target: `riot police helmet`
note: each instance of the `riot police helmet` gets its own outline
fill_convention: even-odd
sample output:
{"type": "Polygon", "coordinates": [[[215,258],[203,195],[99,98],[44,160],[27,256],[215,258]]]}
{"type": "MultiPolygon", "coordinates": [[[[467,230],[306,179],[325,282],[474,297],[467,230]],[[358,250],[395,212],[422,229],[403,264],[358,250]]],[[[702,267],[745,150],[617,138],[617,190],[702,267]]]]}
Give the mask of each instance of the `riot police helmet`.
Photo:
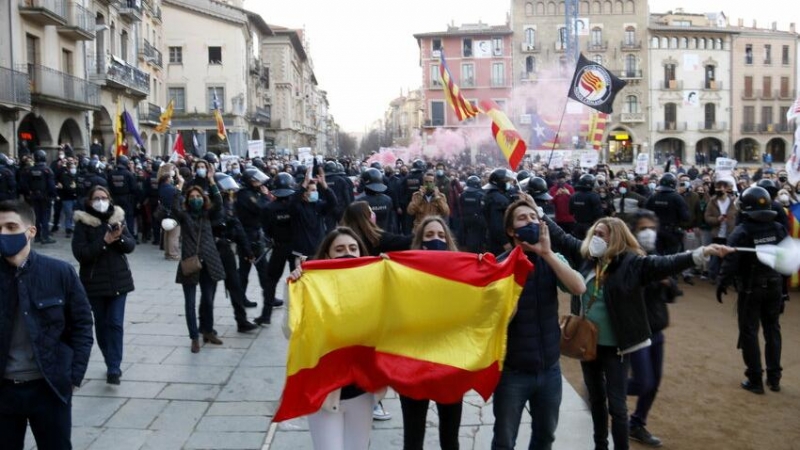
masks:
{"type": "Polygon", "coordinates": [[[240,187],[233,177],[223,172],[216,172],[214,175],[215,182],[221,191],[225,192],[234,191],[239,191],[240,187]]]}
{"type": "Polygon", "coordinates": [[[335,164],[336,164],[336,169],[335,173],[339,175],[345,175],[346,171],[345,173],[344,165],[340,162],[337,161],[335,164]]]}
{"type": "Polygon", "coordinates": [[[422,171],[426,170],[426,164],[423,160],[419,159],[415,159],[412,164],[412,166],[411,170],[418,171],[422,171]]]}
{"type": "Polygon", "coordinates": [[[659,184],[656,191],[665,191],[667,192],[676,190],[677,184],[677,179],[674,174],[668,172],[663,174],[659,181],[659,184]]]}
{"type": "Polygon", "coordinates": [[[116,157],[116,165],[119,166],[123,166],[127,168],[129,164],[130,161],[128,157],[124,155],[123,155],[116,157]]]}
{"type": "Polygon", "coordinates": [[[382,171],[383,169],[381,163],[377,161],[375,161],[370,164],[370,168],[373,168],[379,170],[377,171],[382,171]]]}
{"type": "Polygon", "coordinates": [[[252,186],[255,181],[259,186],[262,185],[270,179],[264,172],[254,167],[252,167],[245,170],[242,175],[242,181],[246,184],[252,186]]]}
{"type": "Polygon", "coordinates": [[[513,180],[513,176],[511,172],[507,169],[501,168],[497,168],[492,171],[489,177],[489,184],[493,186],[502,191],[506,191],[506,183],[513,180]]]}
{"type": "Polygon", "coordinates": [[[575,190],[580,190],[587,191],[591,190],[595,187],[596,179],[594,175],[587,173],[580,176],[575,186],[575,190]]]}
{"type": "Polygon", "coordinates": [[[531,173],[527,170],[521,170],[521,171],[517,173],[516,178],[518,182],[520,182],[531,177],[531,173]]]}
{"type": "Polygon", "coordinates": [[[472,175],[467,178],[466,183],[467,189],[481,189],[481,180],[478,176],[474,175],[472,175]]]}
{"type": "Polygon", "coordinates": [[[777,198],[778,188],[773,180],[764,178],[758,181],[757,186],[765,189],[770,195],[772,199],[777,198]]]}
{"type": "Polygon", "coordinates": [[[272,192],[276,197],[281,198],[287,197],[292,195],[295,191],[295,181],[291,174],[284,172],[279,172],[273,181],[272,192]]]}
{"type": "Polygon", "coordinates": [[[370,168],[361,174],[361,184],[364,188],[377,193],[382,193],[387,190],[387,186],[383,183],[383,176],[381,172],[376,168],[370,168]]]}
{"type": "Polygon", "coordinates": [[[327,161],[326,163],[325,161],[323,168],[325,175],[332,175],[337,173],[337,163],[334,161],[327,161]]]}
{"type": "Polygon", "coordinates": [[[93,159],[88,162],[87,167],[88,172],[93,174],[97,174],[101,172],[102,170],[101,164],[102,164],[99,160],[95,159],[93,159]]]}
{"type": "Polygon", "coordinates": [[[5,166],[7,167],[11,165],[10,161],[6,155],[2,153],[0,153],[0,166],[5,166]]]}
{"type": "Polygon", "coordinates": [[[34,161],[37,163],[46,162],[46,154],[44,150],[39,149],[34,152],[34,161]]]}
{"type": "Polygon", "coordinates": [[[772,199],[769,193],[765,188],[758,186],[754,186],[745,190],[742,194],[740,200],[740,206],[741,212],[745,217],[757,222],[770,222],[774,220],[778,213],[772,209],[772,199]]]}
{"type": "Polygon", "coordinates": [[[552,200],[552,196],[549,194],[549,190],[546,182],[543,178],[539,177],[532,177],[528,179],[527,188],[527,192],[532,196],[534,200],[547,201],[552,200]]]}
{"type": "Polygon", "coordinates": [[[207,162],[216,166],[219,164],[219,160],[218,156],[214,153],[209,151],[208,153],[207,151],[203,157],[203,159],[207,161],[207,162]]]}

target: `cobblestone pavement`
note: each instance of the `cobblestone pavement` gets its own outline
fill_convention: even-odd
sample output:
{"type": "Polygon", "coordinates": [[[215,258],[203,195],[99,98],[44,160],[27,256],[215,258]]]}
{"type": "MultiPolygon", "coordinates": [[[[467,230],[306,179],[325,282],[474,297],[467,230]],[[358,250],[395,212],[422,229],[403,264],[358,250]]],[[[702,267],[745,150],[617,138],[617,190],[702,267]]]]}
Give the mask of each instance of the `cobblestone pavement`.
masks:
{"type": "MultiPolygon", "coordinates": [[[[220,282],[215,305],[215,327],[224,343],[220,346],[204,344],[199,354],[192,354],[186,326],[181,286],[174,282],[178,262],[165,260],[155,245],[142,243],[129,258],[137,289],[127,299],[122,382],[120,386],[106,385],[105,368],[100,351],[95,345],[84,384],[73,398],[73,445],[76,450],[139,449],[240,449],[303,450],[312,448],[306,420],[302,418],[280,424],[270,422],[282,390],[285,371],[287,342],[276,324],[245,335],[237,332],[230,305],[220,282]]],[[[591,448],[591,419],[586,405],[566,381],[555,449],[591,448]]],[[[491,443],[493,418],[491,406],[475,394],[466,395],[460,437],[462,449],[488,449],[491,443]]],[[[374,423],[371,449],[402,449],[402,423],[399,399],[391,391],[382,404],[394,416],[391,420],[374,423]]],[[[77,264],[72,256],[69,241],[62,233],[55,233],[56,244],[35,246],[35,250],[77,264]]],[[[429,410],[426,448],[438,448],[436,405],[429,410]]],[[[260,303],[260,291],[255,274],[251,273],[247,297],[260,303]]],[[[525,417],[520,430],[519,447],[527,447],[530,417],[525,417]]],[[[275,310],[272,321],[279,324],[286,310],[275,310]]],[[[34,442],[29,432],[27,444],[34,449],[34,442]]],[[[258,312],[259,308],[247,310],[251,317],[258,312]]]]}

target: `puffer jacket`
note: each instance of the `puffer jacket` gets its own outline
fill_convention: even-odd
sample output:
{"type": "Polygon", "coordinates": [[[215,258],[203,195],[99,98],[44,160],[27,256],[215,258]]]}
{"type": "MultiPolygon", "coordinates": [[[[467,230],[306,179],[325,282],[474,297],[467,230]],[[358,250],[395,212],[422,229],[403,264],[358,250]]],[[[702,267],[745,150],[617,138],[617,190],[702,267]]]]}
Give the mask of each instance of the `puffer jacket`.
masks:
{"type": "MultiPolygon", "coordinates": [[[[181,260],[194,256],[199,255],[204,268],[208,270],[210,276],[213,281],[219,281],[225,279],[225,272],[215,241],[209,216],[214,210],[218,211],[222,206],[222,197],[214,184],[210,196],[213,206],[211,211],[204,211],[198,216],[189,213],[180,207],[180,197],[176,197],[176,202],[172,209],[173,215],[181,227],[181,260]]],[[[184,275],[181,270],[180,264],[177,266],[176,283],[181,284],[198,285],[200,276],[199,272],[188,276],[184,275]]]]}
{"type": "Polygon", "coordinates": [[[135,287],[126,254],[132,253],[135,248],[135,241],[128,229],[124,228],[120,239],[112,244],[106,244],[104,238],[110,223],[125,223],[125,212],[120,206],[114,206],[113,213],[109,216],[102,215],[89,208],[85,211],[74,211],[75,226],[72,242],[72,251],[75,258],[80,264],[80,278],[89,298],[104,297],[115,297],[133,291],[135,287]]]}

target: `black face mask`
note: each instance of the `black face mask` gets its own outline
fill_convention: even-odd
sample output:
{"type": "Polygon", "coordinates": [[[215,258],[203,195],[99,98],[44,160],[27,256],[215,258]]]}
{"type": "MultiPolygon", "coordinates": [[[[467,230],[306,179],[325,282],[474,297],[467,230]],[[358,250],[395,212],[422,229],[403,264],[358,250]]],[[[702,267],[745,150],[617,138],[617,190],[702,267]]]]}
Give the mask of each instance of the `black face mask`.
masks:
{"type": "Polygon", "coordinates": [[[332,259],[349,259],[356,258],[356,256],[347,254],[349,255],[343,255],[332,259]]]}
{"type": "Polygon", "coordinates": [[[426,240],[422,242],[422,248],[425,250],[429,250],[440,251],[447,250],[447,242],[437,238],[435,238],[430,240],[426,240]]]}

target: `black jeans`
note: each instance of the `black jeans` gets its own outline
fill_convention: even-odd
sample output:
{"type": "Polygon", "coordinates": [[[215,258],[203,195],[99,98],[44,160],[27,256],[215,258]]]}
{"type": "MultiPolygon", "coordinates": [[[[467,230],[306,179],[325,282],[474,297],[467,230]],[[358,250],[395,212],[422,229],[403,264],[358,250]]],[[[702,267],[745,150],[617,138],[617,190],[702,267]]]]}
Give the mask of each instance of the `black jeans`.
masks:
{"type": "Polygon", "coordinates": [[[739,331],[739,343],[746,368],[745,374],[752,383],[759,385],[763,383],[762,378],[763,374],[758,336],[759,324],[763,327],[763,331],[765,343],[765,358],[767,373],[767,379],[773,382],[778,382],[781,377],[782,369],[780,364],[782,341],[779,319],[780,315],[782,284],[782,278],[778,276],[768,278],[758,278],[753,280],[749,291],[745,290],[739,294],[737,307],[739,331]]]}
{"type": "MultiPolygon", "coordinates": [[[[430,400],[417,400],[400,395],[403,419],[404,437],[404,450],[422,450],[423,446],[426,424],[426,416],[430,400]]],[[[462,412],[462,401],[452,404],[446,404],[436,403],[439,416],[439,426],[440,448],[444,450],[459,450],[458,436],[462,412]]]]}
{"type": "Polygon", "coordinates": [[[244,303],[246,299],[244,291],[240,283],[239,275],[237,270],[236,259],[230,245],[226,239],[219,239],[216,245],[222,263],[224,268],[226,277],[224,283],[230,299],[233,310],[236,323],[240,325],[247,321],[247,317],[244,303]]]}
{"type": "Polygon", "coordinates": [[[608,450],[608,418],[611,414],[611,431],[615,450],[627,450],[629,446],[628,442],[629,426],[626,401],[628,372],[630,364],[628,355],[619,356],[615,347],[597,345],[597,358],[590,362],[581,362],[584,380],[589,394],[589,400],[594,432],[595,450],[608,450]]]}
{"type": "Polygon", "coordinates": [[[24,442],[27,425],[29,423],[38,448],[42,450],[58,450],[71,449],[71,397],[68,403],[62,402],[49,386],[45,379],[41,379],[20,384],[4,380],[0,381],[0,448],[11,450],[21,450],[26,447],[24,442]]]}

